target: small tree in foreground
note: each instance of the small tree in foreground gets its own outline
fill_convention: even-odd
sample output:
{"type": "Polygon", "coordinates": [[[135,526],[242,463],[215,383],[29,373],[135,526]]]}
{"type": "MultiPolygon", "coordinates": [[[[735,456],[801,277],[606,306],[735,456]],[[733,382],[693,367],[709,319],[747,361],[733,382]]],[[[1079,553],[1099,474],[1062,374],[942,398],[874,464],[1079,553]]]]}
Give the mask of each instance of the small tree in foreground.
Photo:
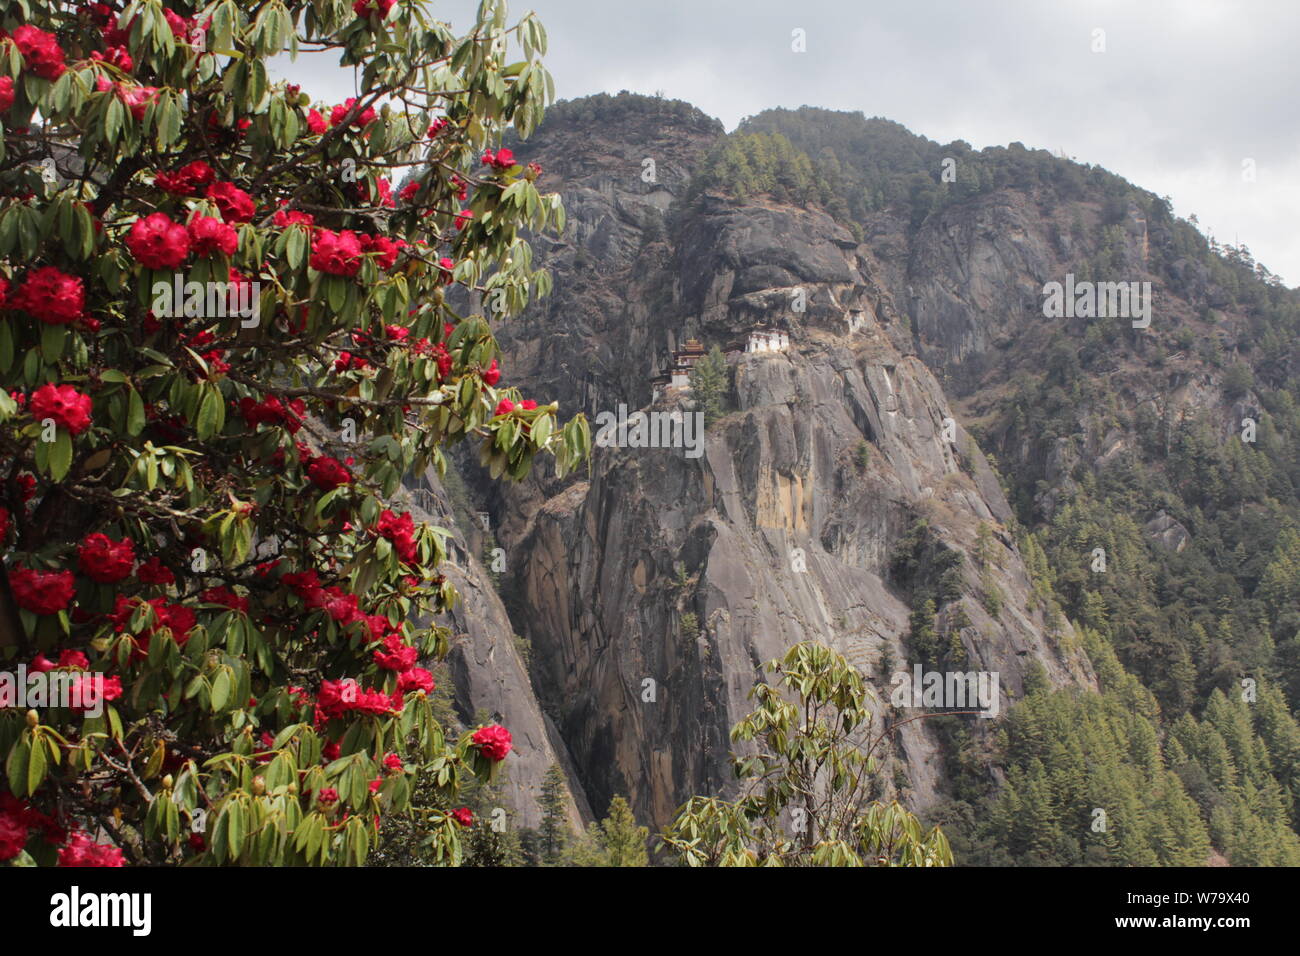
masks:
{"type": "Polygon", "coordinates": [[[692,797],[663,835],[664,843],[690,866],[951,866],[952,856],[946,838],[937,827],[927,832],[917,818],[897,803],[883,804],[869,799],[877,763],[871,753],[879,738],[863,746],[871,715],[865,706],[870,692],[855,669],[839,653],[814,642],[794,644],[783,659],[770,661],[767,669],[781,676],[778,684],[760,683],[750,693],[760,706],[732,729],[731,740],[755,743],[757,754],[732,757],[736,774],[745,781],[740,799],[730,801],[709,797],[692,797]]]}
{"type": "Polygon", "coordinates": [[[526,137],[537,125],[553,85],[538,59],[546,36],[531,15],[508,29],[504,2],[483,0],[472,32],[460,38],[420,0],[186,0],[32,1],[6,4],[0,16],[0,664],[6,675],[20,667],[71,692],[21,698],[37,685],[0,682],[0,863],[362,864],[386,815],[406,809],[417,768],[440,794],[427,828],[434,860],[460,859],[457,785],[470,774],[485,777],[511,750],[510,732],[494,724],[448,735],[431,710],[432,675],[416,663],[446,653],[448,629],[414,624],[448,608],[456,595],[439,571],[448,534],[389,507],[405,475],[443,466],[443,445],[472,438],[492,476],[523,477],[541,452],[572,468],[590,445],[584,420],[559,427],[555,405],[538,405],[503,386],[490,322],[450,303],[477,300],[504,318],[549,288],[519,231],[564,228],[559,196],[538,194],[539,169],[494,146],[508,125],[526,137]],[[331,107],[268,75],[270,59],[302,48],[334,55],[356,74],[357,95],[331,107]],[[420,171],[395,195],[386,175],[412,165],[420,171]]]}

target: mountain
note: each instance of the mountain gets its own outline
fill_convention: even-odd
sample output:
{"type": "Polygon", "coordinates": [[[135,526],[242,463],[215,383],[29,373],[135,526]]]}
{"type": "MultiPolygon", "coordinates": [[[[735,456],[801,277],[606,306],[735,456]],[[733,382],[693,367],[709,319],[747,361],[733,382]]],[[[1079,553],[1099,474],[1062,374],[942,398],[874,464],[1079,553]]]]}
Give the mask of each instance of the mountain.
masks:
{"type": "Polygon", "coordinates": [[[511,770],[517,811],[532,826],[543,773],[553,761],[567,769],[576,822],[624,793],[640,821],[660,828],[689,795],[731,793],[728,729],[744,714],[764,663],[798,640],[819,640],[842,651],[876,686],[881,797],[898,796],[947,827],[960,857],[972,862],[1107,863],[1299,863],[1300,731],[1293,716],[1300,699],[1300,409],[1300,301],[1242,249],[1218,248],[1156,197],[1107,172],[1033,150],[933,143],[885,120],[808,108],[763,112],[728,136],[716,121],[680,102],[623,94],[559,103],[516,154],[543,166],[543,185],[562,194],[569,220],[564,235],[533,237],[535,260],[553,274],[553,293],[499,328],[506,382],[569,413],[691,412],[689,393],[655,388],[691,340],[726,356],[724,411],[697,448],[596,447],[589,472],[504,486],[481,480],[473,454],[456,457],[466,581],[474,597],[453,662],[459,710],[511,708],[533,751],[511,770]],[[922,671],[996,673],[1000,720],[953,716],[917,721],[894,705],[894,673],[922,671]],[[1131,282],[1151,317],[1045,317],[1045,285],[1131,282]],[[758,333],[785,333],[785,350],[746,351],[758,333]],[[464,526],[468,510],[488,513],[492,539],[464,526]],[[492,546],[506,565],[493,588],[483,557],[492,546]]]}

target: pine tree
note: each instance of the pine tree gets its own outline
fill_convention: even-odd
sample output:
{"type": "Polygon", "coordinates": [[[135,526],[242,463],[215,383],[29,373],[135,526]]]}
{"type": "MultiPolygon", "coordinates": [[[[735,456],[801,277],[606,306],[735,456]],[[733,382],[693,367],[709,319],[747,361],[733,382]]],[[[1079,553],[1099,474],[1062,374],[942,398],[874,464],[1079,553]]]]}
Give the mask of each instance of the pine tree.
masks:
{"type": "Polygon", "coordinates": [[[539,833],[542,862],[546,865],[555,865],[560,861],[568,834],[566,819],[567,783],[563,770],[556,764],[552,764],[544,776],[540,801],[542,820],[539,833]]]}
{"type": "Polygon", "coordinates": [[[725,405],[726,395],[729,387],[726,361],[719,348],[716,344],[705,357],[696,362],[690,378],[692,395],[697,409],[703,413],[705,428],[709,428],[725,414],[725,405]]]}
{"type": "Polygon", "coordinates": [[[646,845],[649,828],[637,825],[629,804],[623,796],[617,795],[612,800],[606,817],[602,824],[604,849],[610,866],[621,867],[642,867],[648,864],[646,845]]]}

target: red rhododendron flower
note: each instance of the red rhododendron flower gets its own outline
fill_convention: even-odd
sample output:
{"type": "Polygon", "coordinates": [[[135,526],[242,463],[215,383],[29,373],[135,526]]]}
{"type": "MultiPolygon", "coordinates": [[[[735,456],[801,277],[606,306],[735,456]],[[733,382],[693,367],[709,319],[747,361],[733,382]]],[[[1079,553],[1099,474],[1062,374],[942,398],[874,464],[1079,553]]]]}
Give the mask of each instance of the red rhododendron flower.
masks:
{"type": "Polygon", "coordinates": [[[515,409],[515,405],[510,399],[501,399],[496,408],[494,415],[498,416],[502,415],[509,414],[515,409]]]}
{"type": "Polygon", "coordinates": [[[72,681],[69,687],[70,699],[81,703],[70,705],[70,709],[84,712],[98,707],[99,703],[110,702],[122,697],[123,689],[119,676],[104,677],[100,675],[84,674],[72,681]]]}
{"type": "Polygon", "coordinates": [[[18,474],[16,482],[19,488],[20,500],[25,503],[29,501],[34,497],[36,489],[36,481],[35,476],[26,472],[18,474]]]}
{"type": "Polygon", "coordinates": [[[519,408],[523,410],[533,410],[537,408],[537,404],[536,401],[529,399],[525,399],[520,403],[519,408]]]}
{"type": "Polygon", "coordinates": [[[318,135],[324,133],[327,127],[326,122],[322,114],[314,108],[309,110],[307,117],[307,125],[310,132],[318,135]]]}
{"type": "Polygon", "coordinates": [[[321,228],[313,238],[312,249],[309,263],[312,268],[325,273],[344,276],[355,276],[361,265],[362,245],[360,240],[354,232],[347,230],[337,233],[321,228]]]}
{"type": "Polygon", "coordinates": [[[360,237],[361,251],[366,254],[376,254],[376,264],[382,270],[386,271],[392,267],[396,261],[398,250],[394,243],[385,236],[373,236],[364,235],[360,237]]]}
{"type": "MultiPolygon", "coordinates": [[[[137,121],[142,121],[149,104],[157,99],[159,92],[159,88],[122,83],[114,83],[110,85],[116,96],[124,103],[137,121]]],[[[97,82],[97,89],[106,89],[105,79],[102,75],[97,82]]]]}
{"type": "Polygon", "coordinates": [[[15,99],[13,80],[9,76],[0,77],[0,112],[5,112],[11,108],[15,99]]]}
{"type": "Polygon", "coordinates": [[[483,164],[488,165],[499,171],[504,171],[509,169],[515,165],[515,160],[512,150],[507,148],[503,148],[495,152],[488,150],[483,153],[482,160],[483,164]]]}
{"type": "Polygon", "coordinates": [[[152,556],[137,569],[137,578],[143,583],[157,585],[167,585],[175,583],[175,577],[172,571],[162,565],[157,556],[152,556]]]}
{"type": "Polygon", "coordinates": [[[219,253],[229,256],[234,254],[238,247],[239,236],[235,228],[215,218],[198,214],[187,226],[192,248],[196,255],[204,257],[219,253]]]}
{"type": "Polygon", "coordinates": [[[396,0],[354,0],[353,9],[357,16],[361,18],[366,18],[372,13],[377,14],[381,20],[386,17],[394,4],[396,0]]]}
{"type": "Polygon", "coordinates": [[[472,826],[474,821],[473,812],[467,807],[461,807],[451,812],[450,815],[457,823],[463,827],[468,827],[472,826]]]}
{"type": "Polygon", "coordinates": [[[416,195],[420,191],[421,185],[418,181],[413,180],[401,189],[399,193],[399,198],[404,202],[410,202],[416,195]]]}
{"type": "Polygon", "coordinates": [[[285,227],[296,224],[304,225],[309,227],[314,224],[314,218],[311,214],[296,210],[281,210],[276,211],[273,218],[274,224],[279,227],[285,227]]]}
{"type": "Polygon", "coordinates": [[[422,691],[426,694],[431,694],[435,688],[435,684],[432,674],[424,668],[415,667],[399,675],[397,683],[397,694],[404,695],[412,691],[422,691]]]}
{"type": "Polygon", "coordinates": [[[418,659],[419,653],[417,648],[405,645],[401,634],[394,632],[385,639],[383,648],[374,651],[374,658],[376,665],[383,669],[394,671],[400,674],[412,668],[418,659]]]}
{"type": "Polygon", "coordinates": [[[25,68],[37,76],[51,80],[57,79],[65,71],[64,54],[54,34],[43,31],[31,25],[23,25],[14,29],[11,35],[13,41],[23,56],[25,68]]]}
{"type": "Polygon", "coordinates": [[[352,481],[352,476],[346,467],[335,458],[327,456],[313,458],[307,465],[307,474],[313,484],[325,491],[330,491],[352,481]]]}
{"type": "Polygon", "coordinates": [[[458,231],[463,229],[473,218],[473,210],[465,209],[457,213],[454,224],[458,231]]]}
{"type": "Polygon", "coordinates": [[[499,371],[497,360],[493,359],[488,369],[482,373],[481,377],[485,384],[489,386],[495,387],[500,379],[500,369],[499,371]]]}
{"type": "Polygon", "coordinates": [[[60,427],[64,428],[74,437],[90,427],[92,402],[90,396],[80,393],[71,385],[45,384],[31,394],[30,407],[31,413],[37,421],[52,420],[60,427]]]}
{"type": "Polygon", "coordinates": [[[500,725],[493,724],[481,728],[474,733],[472,740],[486,758],[495,762],[503,760],[512,748],[512,739],[508,730],[500,725]]]}
{"type": "Polygon", "coordinates": [[[9,584],[15,600],[20,607],[39,615],[51,615],[67,608],[72,599],[75,589],[75,577],[71,571],[41,571],[20,567],[9,570],[9,584]]]}
{"type": "Polygon", "coordinates": [[[252,219],[255,211],[255,205],[251,196],[243,190],[229,182],[217,182],[207,188],[206,197],[214,202],[220,211],[224,220],[228,222],[246,222],[252,219]]]}
{"type": "Polygon", "coordinates": [[[208,164],[202,161],[194,161],[174,172],[158,172],[155,176],[155,185],[168,192],[180,196],[195,196],[201,188],[211,185],[215,179],[215,173],[208,164]]]}
{"type": "Polygon", "coordinates": [[[399,516],[386,508],[380,515],[375,529],[378,534],[392,542],[395,550],[403,562],[410,564],[414,563],[418,549],[413,537],[414,531],[413,517],[408,512],[399,516]]]}
{"type": "MultiPolygon", "coordinates": [[[[357,102],[356,98],[347,98],[344,104],[333,107],[331,112],[330,123],[331,127],[339,125],[357,102]]],[[[363,128],[376,118],[375,110],[371,107],[367,107],[352,121],[352,125],[363,128]]]]}
{"type": "Polygon", "coordinates": [[[86,536],[79,545],[79,566],[82,572],[96,582],[111,584],[122,580],[131,574],[135,563],[134,543],[129,537],[115,542],[103,533],[95,533],[86,536]]]}
{"type": "Polygon", "coordinates": [[[44,266],[29,273],[21,286],[12,294],[9,304],[12,308],[23,310],[44,323],[58,325],[73,323],[82,317],[85,303],[84,283],[81,278],[67,274],[52,266],[44,266]]]}
{"type": "Polygon", "coordinates": [[[292,434],[297,433],[302,426],[302,419],[306,413],[305,401],[298,399],[291,401],[287,407],[275,396],[268,396],[259,403],[250,397],[240,399],[240,413],[248,425],[255,428],[259,424],[269,424],[283,426],[292,434]]]}
{"type": "Polygon", "coordinates": [[[174,222],[165,213],[154,213],[135,221],[124,242],[136,260],[146,267],[152,269],[174,269],[184,262],[190,251],[190,237],[184,226],[174,222]]]}
{"type": "Polygon", "coordinates": [[[10,860],[23,851],[28,837],[28,829],[19,819],[12,815],[5,813],[0,815],[0,862],[10,860]]]}
{"type": "Polygon", "coordinates": [[[326,787],[319,790],[317,794],[317,803],[328,806],[338,801],[338,794],[335,788],[326,787]]]}
{"type": "Polygon", "coordinates": [[[395,753],[388,753],[385,757],[383,763],[388,770],[399,771],[403,770],[403,763],[399,755],[395,753]]]}
{"type": "Polygon", "coordinates": [[[103,51],[93,50],[90,54],[91,59],[109,64],[125,72],[130,72],[134,67],[134,62],[126,46],[109,46],[103,51]]]}
{"type": "Polygon", "coordinates": [[[246,597],[242,597],[223,587],[216,587],[205,590],[200,596],[201,600],[207,603],[218,604],[233,610],[247,613],[249,608],[249,602],[246,597]]]}
{"type": "Polygon", "coordinates": [[[67,846],[58,851],[59,867],[120,867],[126,865],[122,851],[115,846],[96,844],[85,834],[78,832],[70,835],[67,846]]]}

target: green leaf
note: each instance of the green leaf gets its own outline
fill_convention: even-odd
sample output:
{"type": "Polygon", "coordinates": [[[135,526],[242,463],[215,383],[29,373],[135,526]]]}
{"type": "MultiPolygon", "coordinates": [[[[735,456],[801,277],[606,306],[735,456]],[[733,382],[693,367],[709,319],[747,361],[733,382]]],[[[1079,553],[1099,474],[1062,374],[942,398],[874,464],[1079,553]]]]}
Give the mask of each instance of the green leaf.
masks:
{"type": "Polygon", "coordinates": [[[28,736],[25,732],[17,744],[13,746],[6,762],[6,771],[10,791],[16,796],[22,797],[26,794],[26,785],[28,777],[28,766],[31,750],[28,740],[28,736]]]}
{"type": "Polygon", "coordinates": [[[144,405],[142,397],[134,388],[130,388],[128,394],[128,408],[126,428],[129,435],[136,436],[142,432],[146,422],[144,405]]]}
{"type": "Polygon", "coordinates": [[[211,699],[211,708],[215,713],[222,710],[230,698],[230,693],[232,689],[232,683],[229,670],[223,667],[212,682],[211,699]]]}
{"type": "Polygon", "coordinates": [[[61,428],[56,432],[56,437],[49,450],[48,466],[51,477],[54,481],[61,481],[67,474],[72,463],[73,451],[71,437],[67,431],[61,428]]]}

